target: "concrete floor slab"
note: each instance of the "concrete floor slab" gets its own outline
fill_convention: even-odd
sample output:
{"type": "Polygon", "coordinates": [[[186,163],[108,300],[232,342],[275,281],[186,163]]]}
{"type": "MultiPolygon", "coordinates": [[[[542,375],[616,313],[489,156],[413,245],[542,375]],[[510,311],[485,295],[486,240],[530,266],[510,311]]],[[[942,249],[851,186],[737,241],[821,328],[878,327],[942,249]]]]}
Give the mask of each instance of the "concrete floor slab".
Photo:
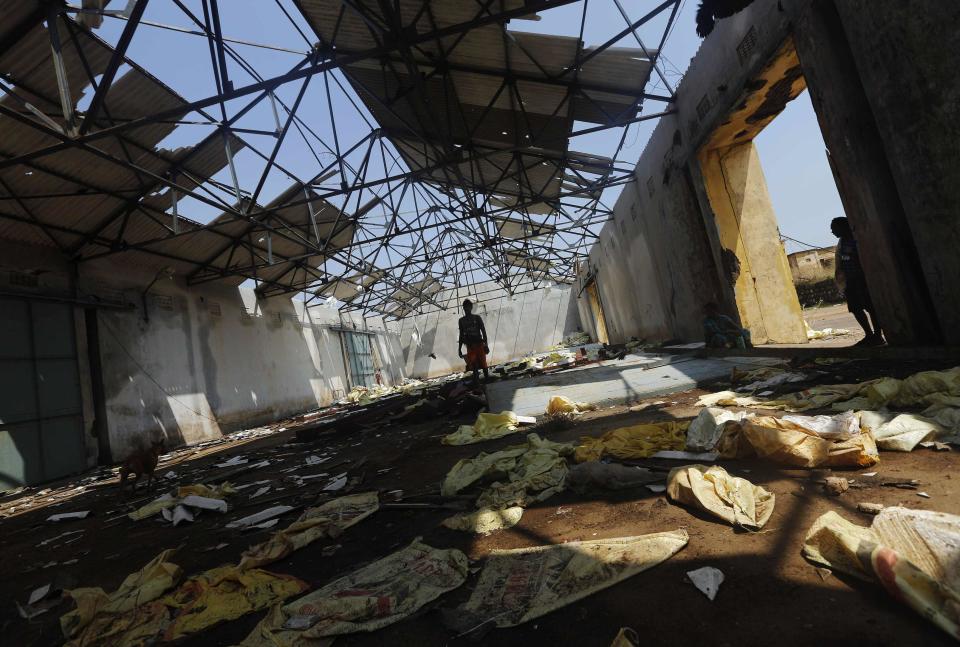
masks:
{"type": "Polygon", "coordinates": [[[551,374],[492,383],[486,386],[489,410],[495,412],[511,410],[520,415],[543,415],[550,398],[555,395],[563,395],[575,401],[591,403],[601,407],[626,403],[645,398],[691,389],[703,383],[728,377],[733,367],[754,367],[775,364],[779,361],[763,358],[698,358],[687,355],[635,355],[620,361],[607,361],[600,364],[551,374]]]}

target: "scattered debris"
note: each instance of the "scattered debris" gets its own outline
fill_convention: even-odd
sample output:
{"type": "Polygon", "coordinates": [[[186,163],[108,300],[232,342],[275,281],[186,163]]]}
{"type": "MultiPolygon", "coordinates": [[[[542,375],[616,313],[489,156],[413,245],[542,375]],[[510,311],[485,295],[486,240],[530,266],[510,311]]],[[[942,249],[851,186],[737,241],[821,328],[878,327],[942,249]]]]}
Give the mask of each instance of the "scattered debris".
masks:
{"type": "Polygon", "coordinates": [[[714,452],[693,452],[673,450],[661,450],[652,455],[651,458],[660,459],[692,461],[697,461],[714,462],[718,457],[718,453],[714,452]]]}
{"type": "Polygon", "coordinates": [[[377,511],[379,504],[376,491],[340,497],[315,508],[308,508],[298,519],[283,530],[276,532],[266,541],[250,548],[244,552],[240,562],[241,569],[260,567],[282,559],[299,549],[321,538],[334,538],[377,511]]]}
{"type": "Polygon", "coordinates": [[[249,460],[240,455],[232,457],[226,461],[220,463],[214,464],[214,467],[221,468],[226,467],[230,467],[248,464],[249,460]]]}
{"type": "Polygon", "coordinates": [[[932,497],[926,492],[920,491],[922,492],[917,492],[917,496],[928,499],[932,497]]]}
{"type": "Polygon", "coordinates": [[[505,529],[512,527],[520,521],[523,513],[523,507],[514,506],[508,508],[497,510],[489,508],[482,508],[473,512],[459,514],[443,520],[442,525],[448,528],[477,534],[488,535],[493,531],[505,529]]]}
{"type": "Polygon", "coordinates": [[[293,506],[280,505],[271,507],[254,514],[231,522],[225,525],[228,528],[240,528],[242,529],[250,527],[275,517],[280,516],[294,509],[293,506]]]}
{"type": "Polygon", "coordinates": [[[885,506],[879,503],[859,502],[857,507],[858,511],[868,514],[875,515],[879,514],[883,510],[885,506]]]}
{"type": "Polygon", "coordinates": [[[567,484],[576,491],[581,492],[593,489],[610,490],[617,490],[637,487],[650,483],[663,480],[663,472],[655,472],[645,468],[628,466],[616,463],[606,463],[595,461],[578,464],[570,468],[567,478],[567,484]]]}
{"type": "Polygon", "coordinates": [[[847,491],[850,486],[850,482],[845,477],[827,477],[824,481],[824,488],[827,493],[834,496],[837,496],[847,491]]]}
{"type": "Polygon", "coordinates": [[[38,548],[49,544],[66,537],[85,532],[85,530],[81,529],[80,530],[68,531],[60,534],[56,536],[42,541],[35,545],[38,547],[38,548]]]}
{"type": "Polygon", "coordinates": [[[691,422],[686,435],[686,447],[687,451],[704,452],[713,450],[720,438],[726,423],[730,421],[738,421],[754,414],[744,413],[735,413],[714,407],[706,407],[700,411],[699,415],[691,422]]]}
{"type": "Polygon", "coordinates": [[[667,484],[650,484],[646,486],[649,491],[656,493],[664,493],[667,488],[667,484]]]}
{"type": "Polygon", "coordinates": [[[46,521],[57,522],[69,520],[84,519],[91,515],[89,510],[83,511],[55,514],[48,517],[46,521]]]}
{"type": "Polygon", "coordinates": [[[331,480],[324,486],[323,491],[337,491],[343,488],[347,483],[347,473],[342,473],[331,480]]]}
{"type": "Polygon", "coordinates": [[[311,466],[315,465],[320,464],[329,460],[329,457],[319,457],[314,455],[310,455],[305,458],[305,463],[307,466],[311,466]]]}
{"type": "Polygon", "coordinates": [[[595,404],[583,402],[575,402],[564,396],[555,395],[551,397],[545,410],[545,414],[549,416],[553,416],[565,414],[572,415],[578,415],[588,411],[593,411],[598,408],[595,404]]]}
{"type": "Polygon", "coordinates": [[[705,566],[686,573],[692,584],[706,596],[710,601],[714,600],[718,592],[720,586],[724,580],[724,574],[716,567],[705,566]]]}
{"type": "Polygon", "coordinates": [[[271,490],[271,486],[264,486],[257,489],[257,491],[252,494],[249,498],[255,498],[267,493],[271,490]]]}
{"type": "Polygon", "coordinates": [[[490,413],[479,413],[476,422],[472,425],[461,425],[457,431],[444,437],[441,442],[447,445],[467,445],[502,437],[516,432],[520,423],[517,416],[511,411],[505,411],[498,414],[490,413]]]}
{"type": "Polygon", "coordinates": [[[768,521],[774,509],[775,495],[745,479],[731,476],[720,466],[690,465],[673,469],[669,474],[667,480],[667,494],[670,499],[678,503],[702,509],[731,524],[759,530],[768,521]]]}
{"type": "Polygon", "coordinates": [[[635,630],[629,627],[625,627],[620,629],[610,646],[611,647],[639,647],[640,643],[640,639],[639,636],[635,630]]]}

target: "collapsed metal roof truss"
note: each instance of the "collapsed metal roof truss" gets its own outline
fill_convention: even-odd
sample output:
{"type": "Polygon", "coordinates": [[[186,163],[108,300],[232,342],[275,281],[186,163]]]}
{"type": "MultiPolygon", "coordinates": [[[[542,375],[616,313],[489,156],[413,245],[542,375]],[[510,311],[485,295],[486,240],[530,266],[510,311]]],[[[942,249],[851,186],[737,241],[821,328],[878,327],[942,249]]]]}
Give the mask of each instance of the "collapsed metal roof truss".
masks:
{"type": "Polygon", "coordinates": [[[8,0],[0,16],[0,238],[54,247],[79,264],[106,257],[147,267],[172,268],[190,284],[254,281],[263,297],[302,292],[308,302],[331,299],[342,308],[399,317],[449,307],[442,295],[462,291],[519,293],[570,280],[610,213],[603,191],[633,181],[631,165],[619,159],[630,126],[671,112],[672,92],[656,63],[677,12],[679,0],[646,3],[644,15],[631,17],[619,0],[612,0],[623,20],[598,47],[583,46],[589,4],[604,0],[274,0],[275,17],[286,25],[295,40],[276,44],[252,43],[224,33],[234,3],[200,0],[142,0],[111,10],[108,0],[85,0],[78,6],[35,0],[8,0]],[[206,75],[212,80],[205,97],[185,99],[129,54],[146,30],[162,30],[205,42],[206,57],[181,74],[206,75]],[[579,6],[580,24],[566,36],[528,33],[516,25],[567,5],[579,6]],[[249,51],[281,52],[291,60],[284,73],[262,74],[249,51]],[[177,129],[190,127],[204,133],[194,144],[169,150],[158,146],[177,129]],[[617,134],[611,151],[579,152],[579,143],[607,130],[617,134]],[[172,25],[149,19],[149,10],[161,2],[174,5],[180,21],[172,25]],[[643,43],[638,30],[656,19],[663,25],[659,43],[643,43]],[[110,44],[92,30],[109,19],[123,27],[110,44]],[[653,74],[664,82],[662,94],[646,90],[653,74]],[[235,159],[242,154],[247,161],[243,178],[235,159]]]}

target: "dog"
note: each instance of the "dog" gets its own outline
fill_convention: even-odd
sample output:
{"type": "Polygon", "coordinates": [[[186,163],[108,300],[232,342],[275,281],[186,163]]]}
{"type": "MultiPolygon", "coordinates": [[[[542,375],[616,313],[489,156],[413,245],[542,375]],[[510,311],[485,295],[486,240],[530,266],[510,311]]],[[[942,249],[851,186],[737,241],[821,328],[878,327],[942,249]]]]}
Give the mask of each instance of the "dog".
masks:
{"type": "Polygon", "coordinates": [[[152,483],[153,475],[158,463],[159,456],[164,453],[164,439],[153,441],[148,448],[140,450],[130,455],[123,463],[120,469],[120,487],[123,488],[129,476],[133,473],[134,477],[131,486],[131,490],[135,490],[136,484],[142,476],[146,475],[148,488],[152,483]]]}

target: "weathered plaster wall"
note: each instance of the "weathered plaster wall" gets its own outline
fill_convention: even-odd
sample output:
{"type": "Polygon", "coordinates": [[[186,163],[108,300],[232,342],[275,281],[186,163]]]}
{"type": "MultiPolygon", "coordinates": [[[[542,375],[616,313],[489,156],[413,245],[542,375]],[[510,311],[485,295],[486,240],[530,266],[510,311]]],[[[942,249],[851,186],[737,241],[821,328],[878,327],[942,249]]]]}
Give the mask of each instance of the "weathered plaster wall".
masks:
{"type": "MultiPolygon", "coordinates": [[[[889,342],[898,343],[960,342],[960,307],[954,279],[960,269],[955,251],[960,240],[960,167],[954,161],[960,145],[960,83],[955,71],[960,3],[925,2],[922,9],[892,0],[757,0],[748,9],[720,22],[698,51],[676,92],[675,113],[661,119],[638,162],[634,187],[622,194],[589,259],[589,273],[596,276],[613,342],[632,336],[651,339],[698,338],[701,303],[715,299],[732,315],[749,299],[742,281],[733,286],[715,210],[708,193],[709,172],[696,157],[699,151],[748,142],[807,84],[837,178],[838,190],[860,245],[869,288],[889,342]],[[787,54],[793,61],[782,69],[772,64],[787,54]],[[686,189],[673,188],[676,176],[687,179],[686,189]]],[[[765,336],[774,341],[802,341],[792,289],[776,308],[783,316],[782,330],[765,336]]],[[[586,326],[592,325],[583,297],[579,306],[586,326]]],[[[755,318],[741,307],[740,316],[753,327],[755,318]]]]}
{"type": "MultiPolygon", "coordinates": [[[[252,290],[214,284],[186,287],[178,277],[160,279],[152,286],[146,300],[146,315],[140,295],[154,277],[154,272],[103,261],[75,268],[43,250],[15,246],[3,251],[0,274],[5,277],[8,268],[38,273],[42,279],[36,288],[17,288],[27,297],[98,298],[105,304],[96,311],[105,402],[105,419],[96,426],[106,430],[111,458],[118,461],[151,438],[165,437],[171,446],[214,438],[223,433],[261,424],[328,404],[350,390],[338,328],[372,329],[375,333],[374,342],[383,365],[381,375],[388,385],[403,379],[403,357],[396,332],[389,332],[381,320],[353,320],[326,306],[304,309],[302,300],[276,298],[258,302],[252,290]],[[112,300],[126,304],[125,308],[111,307],[112,300]]],[[[88,464],[96,463],[99,443],[94,435],[95,413],[84,307],[75,307],[75,322],[88,464]]]]}
{"type": "MultiPolygon", "coordinates": [[[[487,358],[490,365],[515,359],[530,353],[543,351],[557,343],[566,335],[576,330],[581,323],[576,307],[576,299],[571,299],[572,289],[569,285],[529,291],[512,297],[506,294],[494,295],[479,301],[474,311],[482,317],[489,337],[491,354],[487,358]]],[[[458,307],[449,310],[402,319],[400,336],[407,375],[418,378],[433,377],[463,371],[465,362],[457,356],[458,320],[463,313],[458,307]]],[[[437,301],[458,303],[460,299],[450,300],[442,292],[437,301]]]]}
{"type": "Polygon", "coordinates": [[[960,273],[960,173],[960,76],[957,69],[960,49],[960,3],[947,0],[919,3],[905,3],[894,0],[845,0],[836,4],[870,108],[874,117],[913,240],[939,330],[947,344],[960,344],[960,303],[957,278],[960,273]]]}
{"type": "Polygon", "coordinates": [[[734,252],[740,261],[735,287],[737,309],[742,324],[751,331],[753,343],[802,343],[807,341],[800,305],[794,287],[787,257],[779,238],[779,231],[756,148],[752,142],[706,151],[701,158],[707,190],[716,219],[721,245],[734,252]]]}

